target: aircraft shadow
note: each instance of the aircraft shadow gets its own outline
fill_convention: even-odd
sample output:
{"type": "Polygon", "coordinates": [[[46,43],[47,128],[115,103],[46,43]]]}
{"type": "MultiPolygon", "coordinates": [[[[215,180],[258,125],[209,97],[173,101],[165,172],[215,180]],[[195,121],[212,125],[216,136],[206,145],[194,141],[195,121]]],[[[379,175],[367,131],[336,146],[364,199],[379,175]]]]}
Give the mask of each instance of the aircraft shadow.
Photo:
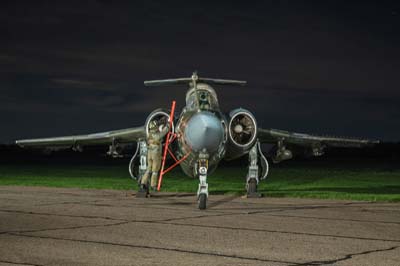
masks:
{"type": "Polygon", "coordinates": [[[241,196],[239,195],[232,195],[228,196],[216,201],[213,201],[208,204],[208,208],[212,208],[220,205],[226,203],[233,201],[233,200],[238,198],[241,196]]]}

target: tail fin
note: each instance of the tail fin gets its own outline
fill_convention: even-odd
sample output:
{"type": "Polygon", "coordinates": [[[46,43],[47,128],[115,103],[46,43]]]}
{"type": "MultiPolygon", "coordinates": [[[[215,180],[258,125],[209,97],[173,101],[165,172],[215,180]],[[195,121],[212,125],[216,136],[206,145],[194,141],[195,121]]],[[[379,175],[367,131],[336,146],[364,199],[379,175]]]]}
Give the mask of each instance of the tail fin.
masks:
{"type": "Polygon", "coordinates": [[[248,83],[245,81],[222,79],[204,78],[198,77],[196,72],[194,72],[191,77],[187,78],[178,78],[172,79],[156,80],[144,81],[144,85],[147,86],[160,86],[165,85],[182,84],[186,84],[190,83],[195,84],[199,82],[203,82],[207,83],[225,85],[245,85],[248,83]]]}

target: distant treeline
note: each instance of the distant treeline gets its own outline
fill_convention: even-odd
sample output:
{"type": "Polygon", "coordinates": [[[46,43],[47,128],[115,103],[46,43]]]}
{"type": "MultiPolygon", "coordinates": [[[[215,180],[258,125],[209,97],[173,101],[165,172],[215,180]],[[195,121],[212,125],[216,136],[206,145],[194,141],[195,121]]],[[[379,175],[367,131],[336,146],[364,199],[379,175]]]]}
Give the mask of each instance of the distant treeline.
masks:
{"type": "MultiPolygon", "coordinates": [[[[99,146],[95,146],[87,147],[81,152],[72,151],[71,149],[55,151],[48,151],[40,149],[23,149],[16,145],[0,145],[0,163],[27,163],[52,162],[61,163],[65,162],[80,163],[111,163],[125,163],[129,161],[136,149],[136,145],[129,145],[125,147],[123,151],[124,157],[115,159],[105,155],[109,147],[99,146]]],[[[318,157],[307,157],[299,155],[290,161],[296,162],[309,161],[336,161],[340,160],[353,161],[374,161],[400,163],[400,143],[382,143],[372,147],[358,148],[327,148],[324,156],[318,157]]],[[[244,156],[243,158],[235,162],[235,164],[247,164],[247,156],[244,156]]]]}

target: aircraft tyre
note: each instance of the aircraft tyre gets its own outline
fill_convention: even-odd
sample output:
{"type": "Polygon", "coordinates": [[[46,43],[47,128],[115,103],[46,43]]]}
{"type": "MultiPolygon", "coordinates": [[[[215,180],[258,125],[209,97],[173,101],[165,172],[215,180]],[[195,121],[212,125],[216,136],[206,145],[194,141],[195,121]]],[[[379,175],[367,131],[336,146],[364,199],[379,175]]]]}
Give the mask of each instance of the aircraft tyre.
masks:
{"type": "Polygon", "coordinates": [[[248,183],[248,185],[247,194],[250,195],[257,193],[257,181],[254,179],[250,179],[248,183]]]}
{"type": "Polygon", "coordinates": [[[207,201],[207,195],[205,193],[201,193],[198,198],[198,206],[200,210],[202,210],[206,209],[207,201]]]}

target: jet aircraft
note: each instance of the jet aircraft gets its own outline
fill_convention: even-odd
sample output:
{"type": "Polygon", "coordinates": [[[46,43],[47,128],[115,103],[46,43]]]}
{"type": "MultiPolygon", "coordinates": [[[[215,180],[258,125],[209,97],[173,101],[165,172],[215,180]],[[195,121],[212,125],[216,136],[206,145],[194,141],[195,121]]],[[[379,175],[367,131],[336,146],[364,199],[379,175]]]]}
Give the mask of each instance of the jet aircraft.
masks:
{"type": "MultiPolygon", "coordinates": [[[[259,182],[266,179],[269,171],[269,163],[261,149],[261,143],[274,144],[273,153],[270,159],[275,163],[293,158],[293,151],[301,150],[312,156],[322,156],[326,147],[360,147],[379,143],[374,140],[321,136],[290,132],[282,130],[259,127],[254,115],[248,110],[241,108],[234,109],[226,116],[220,109],[216,92],[212,86],[229,85],[246,85],[245,81],[205,78],[199,77],[195,71],[191,77],[172,79],[145,81],[144,85],[153,86],[187,84],[189,88],[186,94],[186,104],[179,116],[171,121],[172,126],[170,130],[178,136],[171,146],[172,153],[175,158],[182,161],[180,165],[184,173],[191,177],[199,179],[197,197],[199,209],[205,209],[209,195],[208,190],[207,176],[215,170],[222,159],[230,160],[247,155],[249,159],[248,171],[245,184],[248,198],[258,196],[257,189],[259,182]]],[[[17,140],[16,143],[22,147],[34,147],[50,149],[57,149],[69,148],[80,151],[84,146],[93,145],[109,145],[108,155],[119,157],[123,145],[137,142],[137,149],[129,164],[129,171],[132,178],[139,178],[146,168],[146,155],[147,151],[146,136],[149,132],[148,125],[155,119],[159,124],[168,123],[170,116],[169,111],[161,108],[153,111],[149,114],[143,126],[85,135],[80,135],[46,138],[17,140]]]]}

